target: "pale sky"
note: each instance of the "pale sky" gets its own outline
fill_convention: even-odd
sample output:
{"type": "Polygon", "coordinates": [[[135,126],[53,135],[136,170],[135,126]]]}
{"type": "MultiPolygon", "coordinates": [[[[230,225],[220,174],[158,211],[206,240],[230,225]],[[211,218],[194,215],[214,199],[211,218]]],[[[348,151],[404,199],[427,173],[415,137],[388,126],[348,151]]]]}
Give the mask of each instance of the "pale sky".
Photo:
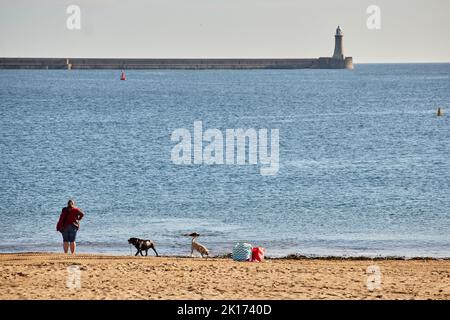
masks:
{"type": "Polygon", "coordinates": [[[107,57],[150,58],[277,58],[281,57],[298,58],[313,58],[332,55],[334,46],[334,33],[338,24],[344,32],[344,52],[346,56],[353,56],[355,63],[380,62],[450,62],[450,0],[230,0],[38,0],[0,0],[0,57],[107,57]],[[69,5],[78,5],[81,10],[81,30],[69,30],[66,26],[67,15],[66,10],[69,5]],[[369,5],[378,5],[381,10],[381,30],[368,30],[366,23],[369,16],[365,11],[369,5]]]}

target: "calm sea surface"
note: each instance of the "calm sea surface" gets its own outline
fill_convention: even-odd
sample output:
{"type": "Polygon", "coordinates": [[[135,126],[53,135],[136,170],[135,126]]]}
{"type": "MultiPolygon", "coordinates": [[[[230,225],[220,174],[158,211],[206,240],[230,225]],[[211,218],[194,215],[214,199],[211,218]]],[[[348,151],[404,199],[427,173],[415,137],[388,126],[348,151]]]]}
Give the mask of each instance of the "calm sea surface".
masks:
{"type": "Polygon", "coordinates": [[[245,241],[266,248],[268,255],[277,256],[293,253],[312,255],[421,256],[450,257],[450,64],[407,64],[403,65],[357,65],[354,71],[336,70],[295,70],[127,71],[127,81],[119,81],[120,71],[12,70],[0,70],[0,252],[31,251],[60,251],[61,235],[54,230],[59,214],[69,198],[74,198],[86,214],[78,234],[79,251],[131,254],[126,240],[131,236],[154,239],[160,254],[190,254],[190,240],[183,233],[196,231],[202,235],[199,240],[208,247],[213,255],[231,252],[234,242],[245,241]],[[251,128],[278,128],[280,133],[280,169],[276,176],[262,176],[258,166],[202,165],[181,166],[172,163],[170,156],[174,143],[169,139],[173,130],[183,127],[193,132],[193,122],[202,120],[204,129],[251,128]],[[444,109],[444,117],[435,117],[439,105],[444,109]]]}

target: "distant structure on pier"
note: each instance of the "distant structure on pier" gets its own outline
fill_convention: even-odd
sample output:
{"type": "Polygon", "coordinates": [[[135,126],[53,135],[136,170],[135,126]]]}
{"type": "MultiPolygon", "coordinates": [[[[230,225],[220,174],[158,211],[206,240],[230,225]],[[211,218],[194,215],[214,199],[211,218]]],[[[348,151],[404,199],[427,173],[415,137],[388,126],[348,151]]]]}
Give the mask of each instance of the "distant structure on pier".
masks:
{"type": "Polygon", "coordinates": [[[192,69],[196,70],[203,69],[353,69],[353,61],[352,57],[345,57],[343,51],[343,34],[339,25],[336,30],[335,39],[335,49],[332,57],[322,57],[314,59],[296,58],[234,58],[230,59],[214,58],[184,58],[180,59],[166,58],[135,59],[131,58],[0,58],[0,69],[105,69],[192,69]]]}
{"type": "MultiPolygon", "coordinates": [[[[336,68],[354,69],[353,68],[353,61],[352,57],[345,57],[343,51],[343,34],[341,29],[339,25],[336,30],[335,39],[335,47],[333,55],[330,62],[331,66],[336,66],[336,68]]],[[[327,59],[325,58],[318,58],[321,59],[327,59]]]]}
{"type": "Polygon", "coordinates": [[[343,35],[339,25],[336,30],[335,39],[335,51],[334,49],[333,59],[344,59],[343,50],[343,46],[342,41],[343,35]]]}

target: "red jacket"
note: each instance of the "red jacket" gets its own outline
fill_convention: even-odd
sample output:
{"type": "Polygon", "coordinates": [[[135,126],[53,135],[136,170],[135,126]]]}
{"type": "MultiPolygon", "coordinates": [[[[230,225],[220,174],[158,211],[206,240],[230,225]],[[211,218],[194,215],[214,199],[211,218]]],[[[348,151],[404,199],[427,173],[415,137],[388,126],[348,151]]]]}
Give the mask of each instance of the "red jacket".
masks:
{"type": "MultiPolygon", "coordinates": [[[[64,208],[63,208],[57,224],[56,229],[57,231],[61,231],[65,229],[66,227],[83,218],[84,214],[81,210],[77,208],[73,208],[71,209],[67,207],[66,207],[64,208]]],[[[76,225],[76,226],[78,230],[78,226],[76,225]]]]}

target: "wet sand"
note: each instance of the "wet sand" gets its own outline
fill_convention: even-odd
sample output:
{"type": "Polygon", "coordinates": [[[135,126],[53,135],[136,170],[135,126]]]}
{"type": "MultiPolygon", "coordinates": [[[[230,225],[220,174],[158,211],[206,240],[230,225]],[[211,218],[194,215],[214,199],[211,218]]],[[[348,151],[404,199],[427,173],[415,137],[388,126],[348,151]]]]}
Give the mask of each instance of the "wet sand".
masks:
{"type": "Polygon", "coordinates": [[[380,260],[362,259],[358,260],[336,259],[269,259],[262,263],[236,262],[226,258],[136,257],[85,254],[73,256],[53,253],[34,253],[16,254],[0,254],[0,299],[7,299],[450,299],[450,260],[398,260],[392,259],[380,260]],[[366,271],[369,266],[376,271],[379,267],[380,275],[366,271]]]}

